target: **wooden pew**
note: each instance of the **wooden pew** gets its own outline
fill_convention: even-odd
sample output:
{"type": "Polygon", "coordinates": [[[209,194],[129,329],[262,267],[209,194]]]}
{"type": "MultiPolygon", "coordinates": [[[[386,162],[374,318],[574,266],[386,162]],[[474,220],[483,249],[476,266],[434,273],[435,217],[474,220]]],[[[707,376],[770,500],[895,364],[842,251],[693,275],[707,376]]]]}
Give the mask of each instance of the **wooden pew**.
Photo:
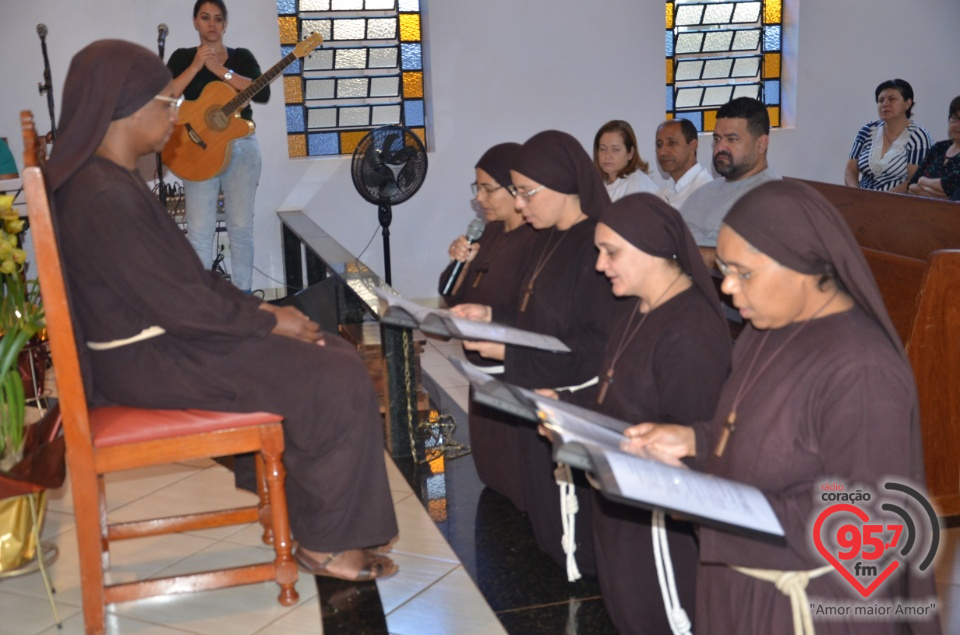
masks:
{"type": "Polygon", "coordinates": [[[792,179],[814,187],[836,206],[846,220],[862,248],[875,277],[897,331],[904,342],[917,382],[926,468],[928,494],[941,516],[960,515],[960,203],[905,195],[876,192],[817,182],[792,179]]]}

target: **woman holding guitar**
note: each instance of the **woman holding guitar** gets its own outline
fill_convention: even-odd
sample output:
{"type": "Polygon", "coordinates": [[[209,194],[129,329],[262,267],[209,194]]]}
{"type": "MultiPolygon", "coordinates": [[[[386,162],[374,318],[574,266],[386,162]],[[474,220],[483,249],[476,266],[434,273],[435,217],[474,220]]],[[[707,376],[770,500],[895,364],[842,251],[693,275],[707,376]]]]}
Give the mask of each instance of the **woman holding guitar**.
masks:
{"type": "MultiPolygon", "coordinates": [[[[255,134],[231,141],[227,155],[228,164],[220,173],[204,181],[183,180],[186,203],[187,237],[206,269],[212,265],[214,237],[219,193],[222,189],[224,197],[224,210],[230,247],[232,282],[240,289],[249,293],[252,286],[254,201],[261,170],[261,154],[255,134]]],[[[174,76],[173,89],[187,100],[198,100],[207,85],[213,82],[224,82],[238,92],[246,88],[262,74],[258,62],[248,49],[226,47],[223,42],[227,24],[227,10],[223,0],[197,0],[193,9],[194,25],[199,34],[200,43],[197,47],[176,49],[166,64],[174,76]]],[[[271,95],[268,84],[253,97],[253,102],[266,103],[271,95]]],[[[245,104],[239,115],[252,124],[252,108],[245,104]]]]}

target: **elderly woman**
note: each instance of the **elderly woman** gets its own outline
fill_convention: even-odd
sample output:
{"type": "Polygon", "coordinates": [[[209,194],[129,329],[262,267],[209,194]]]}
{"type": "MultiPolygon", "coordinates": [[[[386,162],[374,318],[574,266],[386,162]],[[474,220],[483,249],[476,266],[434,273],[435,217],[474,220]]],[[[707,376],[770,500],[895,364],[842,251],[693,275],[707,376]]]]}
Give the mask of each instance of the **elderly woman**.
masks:
{"type": "Polygon", "coordinates": [[[911,85],[901,78],[882,82],[875,91],[879,120],[868,123],[857,134],[846,165],[844,181],[847,186],[873,190],[906,193],[909,181],[922,161],[932,142],[929,133],[911,120],[912,109],[914,105],[914,94],[911,85]]]}
{"type": "MultiPolygon", "coordinates": [[[[794,571],[806,574],[796,579],[820,602],[851,602],[860,597],[814,548],[810,531],[824,482],[876,488],[881,478],[892,477],[922,485],[924,476],[916,391],[911,369],[859,246],[834,206],[806,185],[784,181],[765,184],[745,195],[726,216],[718,240],[717,263],[725,277],[722,287],[750,324],[736,341],[731,375],[724,385],[713,421],[691,428],[643,423],[628,430],[631,448],[649,446],[677,457],[693,456],[698,469],[756,486],[765,494],[786,533],[786,545],[768,543],[703,527],[700,532],[700,564],[697,591],[697,633],[788,633],[796,623],[812,623],[806,600],[791,609],[790,584],[780,588],[772,581],[794,571]]],[[[923,579],[904,569],[870,596],[870,603],[899,597],[925,600],[934,594],[932,574],[923,579]]],[[[855,617],[845,621],[817,621],[817,633],[904,633],[906,624],[892,621],[858,621],[855,617]]],[[[940,632],[934,619],[909,623],[916,631],[940,632]]]]}
{"type": "Polygon", "coordinates": [[[629,194],[642,192],[657,193],[659,188],[648,175],[649,165],[639,154],[636,136],[630,124],[622,120],[612,120],[601,126],[595,136],[593,150],[593,159],[610,197],[611,201],[616,201],[629,194]]]}
{"type": "MultiPolygon", "coordinates": [[[[557,354],[533,349],[484,343],[466,344],[488,358],[505,360],[505,381],[527,388],[552,388],[562,393],[595,389],[596,376],[610,329],[621,308],[594,267],[596,252],[593,242],[596,220],[611,203],[590,158],[576,139],[564,132],[546,131],[533,136],[520,149],[511,166],[512,193],[525,221],[537,231],[517,298],[500,306],[472,304],[460,305],[453,310],[465,317],[506,323],[559,338],[572,350],[572,354],[557,354]]],[[[564,518],[556,484],[550,443],[526,423],[518,428],[520,464],[510,468],[522,488],[524,501],[539,547],[567,567],[570,579],[578,577],[577,569],[592,573],[594,567],[589,515],[590,491],[581,474],[575,474],[580,513],[576,515],[575,540],[564,540],[564,518]]]]}
{"type": "Polygon", "coordinates": [[[960,189],[960,95],[951,101],[948,112],[948,139],[934,144],[911,179],[908,191],[912,194],[937,198],[954,198],[960,189]]]}
{"type": "MultiPolygon", "coordinates": [[[[651,194],[633,194],[617,201],[601,218],[594,234],[599,254],[595,267],[609,279],[614,296],[635,298],[632,311],[622,317],[611,333],[600,368],[600,388],[595,399],[582,405],[625,421],[662,421],[685,425],[711,418],[730,366],[731,340],[714,285],[693,238],[678,211],[651,194]]],[[[664,607],[653,546],[651,512],[609,501],[597,494],[594,501],[593,526],[598,575],[604,604],[620,633],[653,635],[671,632],[672,606],[664,607]]],[[[693,615],[697,564],[697,545],[690,523],[666,518],[665,529],[680,606],[693,615]]]]}
{"type": "MultiPolygon", "coordinates": [[[[509,304],[515,301],[524,271],[524,265],[536,233],[523,219],[508,188],[510,184],[510,167],[521,145],[516,143],[502,143],[488,149],[475,165],[476,179],[473,186],[476,201],[484,213],[487,224],[478,242],[469,244],[465,236],[458,237],[449,248],[451,263],[440,276],[439,285],[441,293],[447,285],[457,262],[467,262],[450,292],[443,296],[449,306],[464,303],[495,305],[509,304]]],[[[510,467],[517,464],[520,457],[507,455],[517,451],[516,423],[494,409],[471,401],[469,408],[469,433],[472,457],[479,477],[485,485],[500,494],[507,496],[519,510],[524,508],[520,484],[510,467]]],[[[468,360],[488,373],[502,375],[504,365],[498,360],[488,360],[473,351],[467,351],[468,360]]]]}
{"type": "Polygon", "coordinates": [[[181,232],[136,171],[137,159],[160,151],[171,134],[179,105],[169,71],[155,54],[133,43],[104,39],[87,46],[73,58],[64,86],[62,111],[49,168],[49,186],[55,197],[56,218],[74,316],[85,364],[85,388],[90,402],[153,408],[195,408],[235,412],[271,411],[284,416],[286,482],[292,531],[299,545],[294,555],[300,567],[314,574],[352,580],[365,580],[394,574],[398,567],[387,557],[373,553],[384,549],[398,531],[384,465],[383,430],[374,389],[356,352],[336,336],[325,336],[314,323],[293,308],[276,308],[245,294],[203,266],[181,232]]]}

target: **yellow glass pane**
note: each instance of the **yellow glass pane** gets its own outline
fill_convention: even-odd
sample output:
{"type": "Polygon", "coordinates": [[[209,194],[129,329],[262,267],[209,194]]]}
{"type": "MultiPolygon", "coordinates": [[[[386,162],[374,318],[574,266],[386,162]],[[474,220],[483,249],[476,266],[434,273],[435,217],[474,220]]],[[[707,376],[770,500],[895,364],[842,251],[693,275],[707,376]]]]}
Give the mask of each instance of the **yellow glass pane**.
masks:
{"type": "Polygon", "coordinates": [[[403,95],[406,99],[423,97],[423,72],[403,72],[403,95]]]}
{"type": "Polygon", "coordinates": [[[674,7],[674,2],[667,2],[666,5],[665,25],[667,30],[672,30],[674,27],[673,21],[674,7]]]}
{"type": "Polygon", "coordinates": [[[340,132],[340,148],[341,154],[351,154],[362,139],[369,131],[349,131],[349,132],[340,132]]]}
{"type": "Polygon", "coordinates": [[[781,53],[766,53],[764,56],[764,73],[763,77],[766,79],[780,79],[781,61],[781,53]]]}
{"type": "Polygon", "coordinates": [[[667,57],[666,62],[666,84],[670,85],[674,84],[674,68],[673,59],[667,57]]]}
{"type": "Polygon", "coordinates": [[[781,17],[782,13],[782,4],[781,0],[767,0],[764,3],[764,24],[780,24],[782,19],[781,17]]]}
{"type": "Polygon", "coordinates": [[[284,95],[286,104],[298,104],[303,102],[302,82],[300,76],[285,76],[283,79],[284,95]]]}
{"type": "Polygon", "coordinates": [[[296,45],[299,40],[297,25],[297,18],[295,17],[279,17],[278,21],[280,37],[280,44],[296,45]]]}
{"type": "Polygon", "coordinates": [[[666,115],[665,119],[669,121],[674,119],[674,114],[671,112],[667,112],[666,115]]]}
{"type": "Polygon", "coordinates": [[[425,149],[427,146],[427,142],[425,134],[425,129],[422,127],[411,128],[411,130],[421,141],[424,145],[425,149]]]}
{"type": "Polygon", "coordinates": [[[711,110],[703,112],[703,128],[705,132],[712,131],[714,130],[716,125],[717,111],[715,110],[711,110]]]}
{"type": "Polygon", "coordinates": [[[419,42],[421,39],[420,22],[420,18],[419,14],[402,14],[399,16],[400,24],[400,40],[403,42],[419,42]]]}
{"type": "Polygon", "coordinates": [[[768,112],[770,120],[770,125],[773,127],[780,127],[780,106],[768,106],[768,112]]]}
{"type": "Polygon", "coordinates": [[[307,156],[306,136],[302,134],[293,134],[288,136],[288,155],[291,157],[303,157],[307,156]]]}

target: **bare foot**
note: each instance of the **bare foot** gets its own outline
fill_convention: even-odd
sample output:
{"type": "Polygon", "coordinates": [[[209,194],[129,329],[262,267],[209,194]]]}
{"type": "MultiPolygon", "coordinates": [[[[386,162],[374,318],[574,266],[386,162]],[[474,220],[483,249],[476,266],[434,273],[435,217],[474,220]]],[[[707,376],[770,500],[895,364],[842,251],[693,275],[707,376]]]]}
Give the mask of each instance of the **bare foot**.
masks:
{"type": "Polygon", "coordinates": [[[400,568],[389,558],[384,556],[371,554],[363,549],[355,549],[331,553],[314,552],[299,546],[293,555],[299,567],[309,573],[351,581],[363,581],[389,577],[396,574],[400,568]]]}
{"type": "Polygon", "coordinates": [[[393,548],[399,539],[399,534],[385,544],[374,547],[366,548],[365,551],[369,554],[373,555],[384,556],[392,552],[393,548]]]}

